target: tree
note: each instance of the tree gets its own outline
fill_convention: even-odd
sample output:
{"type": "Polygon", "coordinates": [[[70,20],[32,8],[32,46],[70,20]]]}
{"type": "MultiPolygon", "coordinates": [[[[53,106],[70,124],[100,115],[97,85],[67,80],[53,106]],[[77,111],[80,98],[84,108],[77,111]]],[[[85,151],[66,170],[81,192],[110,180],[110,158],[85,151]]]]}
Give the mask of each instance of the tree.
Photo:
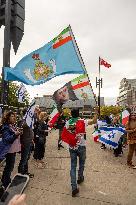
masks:
{"type": "Polygon", "coordinates": [[[102,106],[100,110],[101,114],[101,116],[106,116],[104,115],[110,116],[110,114],[116,115],[120,113],[122,111],[122,107],[118,106],[114,106],[112,105],[110,106],[102,106]]]}
{"type": "Polygon", "coordinates": [[[24,103],[20,103],[19,104],[18,99],[16,95],[18,88],[19,90],[19,85],[18,85],[15,83],[10,82],[9,85],[9,92],[8,101],[8,105],[16,107],[24,107],[28,105],[29,103],[29,95],[26,91],[24,103]]]}
{"type": "MultiPolygon", "coordinates": [[[[8,104],[9,106],[18,107],[24,107],[28,105],[29,105],[29,100],[30,98],[28,93],[26,92],[24,103],[20,103],[19,104],[18,99],[16,94],[18,89],[19,89],[19,85],[15,84],[17,83],[9,82],[8,98],[8,104]]],[[[1,97],[2,88],[0,88],[0,95],[1,97]]],[[[1,78],[0,80],[1,82],[1,78]]]]}

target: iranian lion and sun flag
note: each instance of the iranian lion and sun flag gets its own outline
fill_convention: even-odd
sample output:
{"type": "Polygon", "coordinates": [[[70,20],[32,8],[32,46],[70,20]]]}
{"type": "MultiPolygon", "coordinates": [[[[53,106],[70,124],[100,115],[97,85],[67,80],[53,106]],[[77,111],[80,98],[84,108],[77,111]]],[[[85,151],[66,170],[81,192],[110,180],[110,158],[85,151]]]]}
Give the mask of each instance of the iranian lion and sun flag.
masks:
{"type": "Polygon", "coordinates": [[[67,28],[63,30],[60,34],[48,43],[24,57],[18,62],[14,68],[10,68],[8,67],[4,69],[5,71],[4,76],[6,81],[19,81],[25,84],[32,85],[38,85],[52,79],[53,77],[69,73],[80,74],[86,73],[85,72],[84,66],[79,57],[79,55],[77,51],[76,45],[72,31],[70,26],[67,27],[67,28]]]}

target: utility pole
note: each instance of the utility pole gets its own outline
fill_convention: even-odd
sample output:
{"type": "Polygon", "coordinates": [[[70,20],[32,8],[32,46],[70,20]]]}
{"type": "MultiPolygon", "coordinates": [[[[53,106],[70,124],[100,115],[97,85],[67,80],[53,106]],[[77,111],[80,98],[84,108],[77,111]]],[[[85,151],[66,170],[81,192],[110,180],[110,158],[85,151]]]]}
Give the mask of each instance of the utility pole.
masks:
{"type": "Polygon", "coordinates": [[[4,39],[3,58],[2,77],[2,86],[1,102],[3,105],[4,106],[8,104],[8,94],[9,84],[8,82],[4,80],[4,68],[6,67],[10,67],[10,55],[11,43],[12,41],[14,51],[15,53],[16,54],[21,41],[24,33],[24,29],[25,11],[25,0],[0,0],[0,28],[2,25],[5,26],[4,33],[4,39]]]}

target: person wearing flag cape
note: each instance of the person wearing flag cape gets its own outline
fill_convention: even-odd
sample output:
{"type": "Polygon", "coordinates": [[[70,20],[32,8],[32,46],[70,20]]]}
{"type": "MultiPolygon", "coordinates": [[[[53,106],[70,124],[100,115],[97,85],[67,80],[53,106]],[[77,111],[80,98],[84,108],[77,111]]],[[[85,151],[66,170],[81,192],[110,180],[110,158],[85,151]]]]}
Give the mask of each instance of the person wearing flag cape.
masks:
{"type": "Polygon", "coordinates": [[[62,141],[68,144],[69,145],[69,149],[71,161],[71,172],[70,170],[71,181],[72,193],[72,197],[74,197],[79,193],[79,189],[77,185],[77,183],[80,184],[84,181],[84,169],[86,157],[86,126],[89,125],[95,124],[97,121],[98,116],[97,111],[96,109],[95,113],[96,113],[93,118],[94,119],[85,120],[80,118],[79,115],[79,109],[76,108],[71,110],[71,118],[67,121],[65,126],[63,129],[61,137],[62,137],[62,141]],[[77,159],[77,158],[79,157],[79,164],[78,177],[78,181],[76,178],[77,159]]]}
{"type": "Polygon", "coordinates": [[[132,112],[131,111],[129,118],[129,119],[125,127],[126,127],[127,137],[127,142],[129,146],[129,149],[127,159],[127,164],[128,166],[133,168],[136,169],[136,165],[135,167],[134,164],[132,162],[133,155],[136,149],[136,113],[132,112]]]}

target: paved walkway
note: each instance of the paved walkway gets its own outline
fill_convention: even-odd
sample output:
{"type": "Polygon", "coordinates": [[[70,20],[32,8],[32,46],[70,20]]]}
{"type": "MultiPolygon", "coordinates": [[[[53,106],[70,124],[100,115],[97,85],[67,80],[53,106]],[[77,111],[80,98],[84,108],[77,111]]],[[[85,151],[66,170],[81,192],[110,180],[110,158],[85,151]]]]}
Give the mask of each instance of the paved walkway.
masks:
{"type": "Polygon", "coordinates": [[[70,163],[69,155],[68,151],[63,149],[59,151],[57,149],[57,145],[58,131],[53,131],[48,138],[47,143],[46,152],[46,156],[45,161],[47,161],[47,167],[44,169],[36,169],[33,160],[31,162],[30,171],[34,173],[35,175],[34,179],[31,179],[29,184],[25,192],[27,193],[27,201],[28,205],[109,205],[107,204],[136,205],[136,170],[129,169],[126,165],[126,157],[127,151],[125,148],[123,157],[114,158],[113,151],[105,150],[105,151],[100,149],[100,144],[94,143],[91,137],[92,127],[89,125],[87,133],[88,140],[87,141],[87,157],[85,173],[85,182],[80,187],[80,192],[79,197],[73,198],[71,196],[71,190],[69,173],[70,163]]]}

